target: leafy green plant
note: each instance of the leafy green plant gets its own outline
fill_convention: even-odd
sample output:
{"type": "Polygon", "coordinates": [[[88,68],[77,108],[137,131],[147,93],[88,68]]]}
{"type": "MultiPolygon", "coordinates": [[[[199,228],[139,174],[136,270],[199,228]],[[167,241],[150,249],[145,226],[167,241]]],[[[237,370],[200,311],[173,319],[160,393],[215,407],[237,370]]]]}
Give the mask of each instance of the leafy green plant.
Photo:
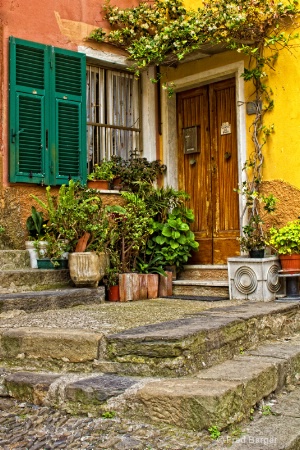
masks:
{"type": "Polygon", "coordinates": [[[31,215],[27,218],[26,222],[26,226],[28,233],[29,237],[34,240],[43,238],[44,237],[46,232],[46,228],[45,228],[48,221],[49,220],[45,220],[43,216],[43,212],[38,212],[34,206],[32,206],[31,211],[31,215]]]}
{"type": "Polygon", "coordinates": [[[115,417],[116,415],[115,411],[105,411],[107,412],[103,412],[101,416],[103,418],[107,419],[111,419],[115,417]]]}
{"type": "Polygon", "coordinates": [[[270,405],[263,405],[261,411],[263,416],[265,416],[272,415],[273,413],[270,405]]]}
{"type": "Polygon", "coordinates": [[[138,256],[137,259],[136,267],[139,273],[145,273],[143,274],[154,273],[159,274],[165,276],[167,276],[163,267],[164,263],[164,259],[162,255],[159,255],[154,258],[149,260],[148,262],[146,261],[142,258],[138,256]]]}
{"type": "Polygon", "coordinates": [[[258,250],[266,247],[268,240],[268,234],[264,228],[264,223],[267,216],[275,212],[277,200],[272,194],[266,196],[257,191],[253,191],[246,180],[243,184],[242,189],[237,191],[245,197],[245,205],[244,214],[247,213],[247,224],[242,228],[243,234],[239,240],[241,245],[241,249],[245,251],[258,250]]]}
{"type": "Polygon", "coordinates": [[[120,268],[121,272],[130,272],[136,270],[136,261],[139,254],[145,248],[148,236],[152,233],[152,226],[151,213],[144,202],[136,193],[123,191],[121,195],[126,201],[125,206],[117,206],[106,207],[110,217],[109,221],[108,252],[119,252],[120,256],[120,268]]]}
{"type": "Polygon", "coordinates": [[[208,430],[210,434],[211,439],[216,440],[221,436],[221,433],[218,427],[218,426],[215,425],[208,428],[208,430]]]}
{"type": "Polygon", "coordinates": [[[300,220],[296,220],[287,223],[287,225],[279,229],[272,227],[269,232],[270,233],[270,237],[268,241],[268,245],[275,249],[278,254],[300,254],[300,220]]]}
{"type": "Polygon", "coordinates": [[[104,160],[99,164],[95,164],[93,170],[87,177],[87,179],[92,181],[97,180],[106,180],[108,181],[113,180],[114,176],[115,178],[115,173],[114,171],[115,167],[115,163],[113,160],[109,161],[104,160]]]}
{"type": "Polygon", "coordinates": [[[100,197],[94,194],[94,191],[81,186],[76,182],[70,179],[69,186],[62,185],[59,190],[58,196],[51,196],[51,186],[46,187],[46,202],[34,195],[30,195],[46,212],[48,216],[48,221],[45,230],[48,236],[53,236],[54,240],[62,239],[68,241],[70,250],[74,249],[78,241],[86,232],[90,234],[87,250],[104,251],[108,231],[106,214],[100,197]]]}
{"type": "Polygon", "coordinates": [[[166,166],[158,160],[152,161],[148,161],[147,158],[141,157],[138,156],[138,152],[131,152],[129,160],[122,159],[121,157],[115,156],[112,157],[112,161],[115,165],[114,172],[115,177],[120,177],[121,179],[122,189],[138,192],[140,184],[145,184],[149,186],[162,174],[166,171],[166,166]]]}
{"type": "Polygon", "coordinates": [[[188,259],[191,255],[191,250],[197,250],[199,245],[195,240],[195,235],[190,229],[189,223],[190,223],[194,220],[194,216],[192,210],[185,208],[180,208],[176,207],[169,213],[165,222],[153,221],[153,233],[147,244],[146,254],[151,258],[160,257],[164,267],[168,265],[175,265],[178,271],[182,268],[183,264],[187,263],[188,259]]]}

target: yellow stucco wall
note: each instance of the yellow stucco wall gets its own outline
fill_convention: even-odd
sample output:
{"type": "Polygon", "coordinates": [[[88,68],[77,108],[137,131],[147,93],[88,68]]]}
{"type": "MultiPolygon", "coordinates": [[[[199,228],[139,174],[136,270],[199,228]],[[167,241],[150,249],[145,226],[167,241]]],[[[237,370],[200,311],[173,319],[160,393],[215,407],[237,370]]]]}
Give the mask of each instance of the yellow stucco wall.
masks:
{"type": "MultiPolygon", "coordinates": [[[[277,62],[275,71],[268,69],[268,82],[273,91],[273,97],[275,105],[274,110],[265,116],[266,125],[274,123],[275,131],[270,137],[264,149],[265,161],[264,180],[279,179],[283,179],[300,188],[300,67],[300,49],[294,48],[292,54],[287,51],[281,53],[277,62]]],[[[169,82],[174,81],[176,86],[176,80],[181,78],[224,66],[237,61],[243,61],[247,67],[247,59],[235,52],[226,52],[214,56],[183,64],[174,69],[169,69],[165,70],[165,79],[169,82]]],[[[247,148],[249,154],[253,148],[249,128],[253,120],[253,116],[246,116],[245,128],[247,137],[247,148]]],[[[253,85],[249,82],[245,82],[245,102],[253,99],[251,96],[253,92],[253,85]]]]}

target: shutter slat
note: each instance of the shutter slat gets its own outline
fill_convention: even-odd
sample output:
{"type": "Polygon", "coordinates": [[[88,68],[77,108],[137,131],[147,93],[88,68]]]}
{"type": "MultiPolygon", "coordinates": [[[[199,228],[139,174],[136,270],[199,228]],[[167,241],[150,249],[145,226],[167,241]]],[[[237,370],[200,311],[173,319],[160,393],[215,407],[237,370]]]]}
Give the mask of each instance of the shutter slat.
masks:
{"type": "Polygon", "coordinates": [[[79,128],[80,130],[80,105],[76,103],[70,103],[58,101],[58,172],[59,176],[69,176],[78,177],[80,174],[80,145],[81,147],[79,128]]]}
{"type": "Polygon", "coordinates": [[[43,162],[42,155],[42,138],[43,130],[42,123],[43,97],[32,97],[20,94],[18,100],[19,98],[19,131],[24,130],[19,135],[19,173],[27,173],[42,174],[43,170],[42,169],[43,162]]]}

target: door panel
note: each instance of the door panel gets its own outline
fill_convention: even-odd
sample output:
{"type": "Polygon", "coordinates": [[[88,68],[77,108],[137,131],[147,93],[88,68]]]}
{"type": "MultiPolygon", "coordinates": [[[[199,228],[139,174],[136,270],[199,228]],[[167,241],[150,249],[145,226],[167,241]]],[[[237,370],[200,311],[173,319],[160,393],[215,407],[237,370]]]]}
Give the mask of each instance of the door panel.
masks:
{"type": "Polygon", "coordinates": [[[178,114],[179,160],[179,187],[187,192],[191,198],[188,206],[194,210],[195,218],[192,228],[200,245],[198,252],[193,254],[191,262],[203,264],[219,264],[226,263],[227,257],[239,254],[239,245],[236,239],[239,235],[239,223],[238,196],[234,191],[238,184],[236,128],[235,80],[231,79],[205,86],[178,94],[177,98],[178,114]],[[185,128],[196,127],[198,153],[184,154],[185,128]],[[221,126],[228,122],[230,128],[221,126]]]}

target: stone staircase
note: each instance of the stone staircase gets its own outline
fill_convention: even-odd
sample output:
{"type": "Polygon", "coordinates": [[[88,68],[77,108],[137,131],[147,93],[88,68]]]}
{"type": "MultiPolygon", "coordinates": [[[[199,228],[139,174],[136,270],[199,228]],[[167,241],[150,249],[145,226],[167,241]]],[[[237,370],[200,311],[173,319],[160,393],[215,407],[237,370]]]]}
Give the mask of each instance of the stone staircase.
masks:
{"type": "MultiPolygon", "coordinates": [[[[160,422],[188,429],[203,430],[215,425],[221,430],[248,420],[259,403],[271,395],[294,389],[300,382],[300,302],[246,302],[235,306],[228,300],[228,306],[216,307],[181,319],[133,328],[114,334],[73,328],[51,328],[41,325],[28,327],[0,328],[0,396],[9,396],[22,401],[59,408],[74,414],[99,415],[108,410],[138,420],[160,422]]],[[[57,289],[32,290],[32,286],[49,287],[46,280],[53,282],[56,273],[69,271],[29,269],[26,254],[20,252],[17,264],[13,263],[15,255],[2,267],[0,277],[11,277],[12,282],[6,285],[7,292],[0,295],[0,312],[23,308],[27,312],[72,306],[77,304],[101,302],[96,294],[93,300],[88,292],[70,287],[68,273],[62,274],[65,284],[58,286],[62,278],[57,278],[57,289]],[[26,283],[27,292],[18,292],[18,277],[23,273],[34,273],[32,284],[26,283]],[[44,282],[37,282],[37,276],[43,277],[44,282]]],[[[179,296],[228,298],[227,270],[225,266],[209,267],[187,266],[184,273],[174,283],[174,294],[179,296]],[[184,286],[192,286],[190,291],[185,290],[184,286]]],[[[295,450],[300,442],[300,430],[291,441],[291,445],[281,446],[281,449],[295,450]]],[[[274,430],[281,428],[280,412],[274,430]]]]}
{"type": "Polygon", "coordinates": [[[100,287],[96,290],[92,289],[76,289],[71,281],[68,270],[53,270],[31,269],[30,264],[29,252],[25,250],[0,250],[0,312],[16,309],[22,309],[26,311],[35,311],[58,307],[58,308],[74,306],[78,304],[87,303],[103,302],[105,297],[104,287],[100,287]]]}
{"type": "Polygon", "coordinates": [[[176,297],[184,296],[185,297],[201,297],[215,299],[222,298],[224,299],[229,298],[229,293],[228,272],[227,265],[185,265],[184,270],[179,275],[177,280],[173,282],[173,295],[176,297]]]}
{"type": "Polygon", "coordinates": [[[217,426],[220,430],[247,420],[258,403],[273,393],[278,393],[285,389],[291,389],[299,383],[300,373],[300,314],[299,303],[249,302],[241,305],[214,308],[183,319],[135,328],[111,335],[85,330],[33,327],[23,328],[0,329],[1,380],[0,393],[23,401],[60,408],[72,413],[87,413],[94,416],[112,410],[118,414],[146,421],[156,421],[196,430],[217,426]]]}

